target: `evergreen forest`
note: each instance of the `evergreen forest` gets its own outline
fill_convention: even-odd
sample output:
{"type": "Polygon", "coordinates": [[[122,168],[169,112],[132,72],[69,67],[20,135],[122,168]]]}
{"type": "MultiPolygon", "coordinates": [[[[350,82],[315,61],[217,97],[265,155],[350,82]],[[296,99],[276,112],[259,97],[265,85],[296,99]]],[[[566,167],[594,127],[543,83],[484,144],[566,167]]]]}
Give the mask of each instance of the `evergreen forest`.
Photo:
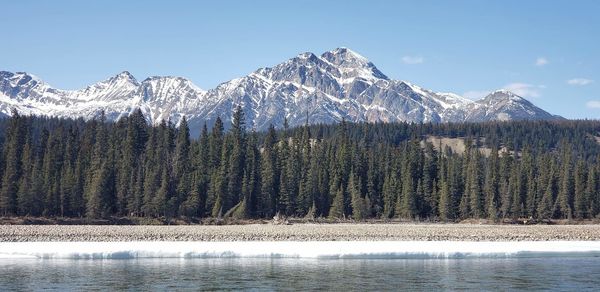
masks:
{"type": "Polygon", "coordinates": [[[0,121],[0,216],[69,217],[84,218],[137,217],[164,218],[271,218],[277,214],[291,217],[365,220],[371,218],[440,221],[458,221],[471,218],[497,220],[509,218],[564,219],[594,219],[600,215],[600,122],[583,120],[527,121],[442,124],[376,123],[350,123],[343,121],[334,125],[321,124],[290,128],[285,125],[272,125],[267,132],[256,132],[247,128],[243,111],[238,107],[231,125],[224,125],[219,118],[210,129],[205,124],[198,137],[192,137],[185,118],[176,126],[167,121],[151,126],[140,110],[115,122],[107,122],[103,114],[92,120],[23,116],[16,112],[0,121]]]}

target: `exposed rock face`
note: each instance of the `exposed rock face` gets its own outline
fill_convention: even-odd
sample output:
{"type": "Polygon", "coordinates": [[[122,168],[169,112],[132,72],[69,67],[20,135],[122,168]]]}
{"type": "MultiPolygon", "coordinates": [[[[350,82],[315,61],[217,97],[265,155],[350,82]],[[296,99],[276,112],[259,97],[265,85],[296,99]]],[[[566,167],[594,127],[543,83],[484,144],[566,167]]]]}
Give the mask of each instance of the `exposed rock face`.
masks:
{"type": "Polygon", "coordinates": [[[187,117],[192,131],[196,133],[205,122],[210,126],[219,115],[227,126],[237,105],[241,105],[245,112],[248,126],[262,131],[271,124],[281,128],[286,117],[291,127],[305,123],[307,116],[310,123],[331,123],[345,119],[349,121],[388,122],[400,121],[417,122],[449,122],[559,118],[542,110],[523,98],[504,90],[497,91],[478,101],[472,101],[451,93],[437,93],[403,81],[390,79],[364,57],[346,48],[338,48],[318,56],[308,51],[273,67],[259,69],[249,75],[220,84],[216,88],[206,91],[201,89],[185,78],[165,76],[148,78],[139,83],[128,71],[80,90],[70,91],[53,88],[35,76],[25,73],[0,71],[0,112],[8,116],[13,108],[24,114],[29,114],[90,119],[97,116],[102,109],[109,119],[118,119],[139,107],[153,124],[166,119],[177,124],[183,116],[187,117]]]}

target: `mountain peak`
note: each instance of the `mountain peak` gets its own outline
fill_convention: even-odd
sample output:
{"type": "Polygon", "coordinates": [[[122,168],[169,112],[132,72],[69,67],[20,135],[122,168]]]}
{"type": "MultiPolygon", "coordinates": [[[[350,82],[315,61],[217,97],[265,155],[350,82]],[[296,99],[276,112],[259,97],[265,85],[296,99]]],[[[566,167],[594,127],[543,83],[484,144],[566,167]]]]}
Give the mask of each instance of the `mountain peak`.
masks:
{"type": "MultiPolygon", "coordinates": [[[[182,89],[193,92],[198,94],[202,94],[206,91],[197,86],[190,80],[184,77],[174,76],[151,76],[142,81],[141,86],[145,88],[153,88],[153,90],[158,90],[160,89],[170,91],[174,91],[178,89],[182,89]]],[[[173,97],[179,97],[178,95],[173,97]]],[[[162,98],[167,98],[166,96],[162,98]]]]}
{"type": "Polygon", "coordinates": [[[500,89],[492,92],[486,96],[483,100],[504,100],[519,101],[517,102],[523,101],[527,101],[527,100],[511,91],[504,89],[500,89]]]}
{"type": "Polygon", "coordinates": [[[101,82],[88,86],[88,88],[91,87],[97,86],[101,84],[110,84],[110,85],[134,87],[139,86],[139,83],[131,73],[127,71],[123,71],[101,82]]]}
{"type": "Polygon", "coordinates": [[[296,58],[301,59],[316,59],[317,57],[314,53],[310,52],[305,52],[297,55],[296,58]]]}
{"type": "Polygon", "coordinates": [[[331,63],[338,65],[347,66],[347,65],[354,66],[358,65],[363,66],[367,66],[371,64],[368,59],[354,51],[351,50],[345,47],[341,47],[328,51],[322,54],[321,57],[331,63]]]}
{"type": "Polygon", "coordinates": [[[93,118],[101,108],[111,120],[129,114],[134,108],[140,108],[153,124],[168,119],[176,123],[183,116],[187,117],[191,129],[197,134],[203,123],[211,124],[219,116],[227,124],[237,104],[243,104],[248,124],[259,130],[265,130],[270,124],[281,125],[286,118],[290,125],[303,125],[306,121],[305,113],[309,113],[311,123],[332,123],[344,119],[355,122],[467,122],[497,120],[552,119],[556,118],[509,90],[498,90],[478,101],[471,101],[451,93],[438,93],[407,82],[388,78],[363,56],[345,47],[340,47],[319,55],[307,52],[276,65],[257,70],[249,75],[231,80],[207,91],[198,88],[189,79],[172,76],[151,76],[138,83],[130,72],[125,71],[80,90],[63,90],[53,88],[31,74],[0,71],[0,115],[9,115],[12,107],[26,114],[44,115],[77,118],[93,118]]]}
{"type": "Polygon", "coordinates": [[[130,72],[125,70],[115,76],[117,77],[131,79],[135,79],[135,78],[130,72]]]}
{"type": "Polygon", "coordinates": [[[358,62],[366,64],[370,63],[368,59],[356,52],[348,48],[344,47],[339,47],[337,48],[326,52],[321,55],[325,58],[335,56],[340,58],[335,58],[337,59],[348,60],[356,62],[358,62]]]}
{"type": "Polygon", "coordinates": [[[338,67],[339,67],[343,74],[346,78],[361,77],[368,80],[381,79],[387,79],[389,78],[376,68],[375,65],[366,58],[356,52],[344,47],[340,47],[326,52],[321,55],[321,58],[338,67]]]}
{"type": "Polygon", "coordinates": [[[5,80],[9,84],[14,87],[27,86],[32,87],[38,85],[46,85],[41,79],[34,75],[26,72],[18,72],[0,71],[0,80],[5,80]]]}

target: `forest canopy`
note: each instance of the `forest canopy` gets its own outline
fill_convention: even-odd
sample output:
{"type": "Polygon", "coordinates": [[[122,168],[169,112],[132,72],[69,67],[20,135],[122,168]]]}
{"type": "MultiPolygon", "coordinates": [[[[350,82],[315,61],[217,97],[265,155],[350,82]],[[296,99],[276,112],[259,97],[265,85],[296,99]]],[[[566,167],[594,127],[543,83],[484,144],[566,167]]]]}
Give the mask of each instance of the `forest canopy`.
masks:
{"type": "Polygon", "coordinates": [[[219,118],[210,130],[205,125],[199,137],[191,137],[185,118],[176,126],[167,121],[150,126],[140,110],[115,122],[107,122],[103,115],[91,121],[25,116],[15,113],[9,118],[0,120],[0,216],[84,217],[91,218],[123,217],[198,218],[206,217],[269,218],[277,214],[288,216],[366,219],[370,218],[453,221],[471,218],[485,218],[495,220],[502,218],[596,218],[600,213],[600,121],[526,121],[442,124],[376,123],[350,123],[343,121],[334,125],[308,125],[290,129],[284,124],[260,133],[247,129],[243,112],[239,107],[231,125],[224,125],[219,118]]]}

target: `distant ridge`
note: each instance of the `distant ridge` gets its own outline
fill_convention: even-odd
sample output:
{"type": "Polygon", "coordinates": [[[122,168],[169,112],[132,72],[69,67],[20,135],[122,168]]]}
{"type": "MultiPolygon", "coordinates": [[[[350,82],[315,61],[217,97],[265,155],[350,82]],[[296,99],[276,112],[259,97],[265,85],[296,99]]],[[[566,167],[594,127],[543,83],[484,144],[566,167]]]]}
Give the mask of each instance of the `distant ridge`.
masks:
{"type": "Polygon", "coordinates": [[[290,126],[305,124],[307,113],[310,123],[333,123],[342,119],[357,122],[393,122],[398,121],[417,122],[472,122],[496,120],[534,120],[559,118],[537,107],[520,96],[505,90],[494,91],[481,100],[473,101],[452,93],[440,93],[425,89],[405,81],[390,79],[366,58],[347,48],[342,47],[324,53],[319,56],[309,52],[304,53],[272,67],[258,69],[246,76],[225,82],[207,91],[196,86],[187,78],[167,76],[153,76],[139,82],[127,71],[79,90],[69,91],[54,88],[38,78],[28,73],[0,71],[0,114],[9,115],[13,108],[25,114],[91,119],[104,109],[108,119],[115,120],[140,108],[153,124],[167,119],[177,124],[184,115],[188,120],[192,131],[196,133],[205,122],[211,125],[219,115],[228,126],[235,106],[241,105],[245,111],[248,127],[263,130],[272,124],[279,128],[287,117],[290,126]]]}

